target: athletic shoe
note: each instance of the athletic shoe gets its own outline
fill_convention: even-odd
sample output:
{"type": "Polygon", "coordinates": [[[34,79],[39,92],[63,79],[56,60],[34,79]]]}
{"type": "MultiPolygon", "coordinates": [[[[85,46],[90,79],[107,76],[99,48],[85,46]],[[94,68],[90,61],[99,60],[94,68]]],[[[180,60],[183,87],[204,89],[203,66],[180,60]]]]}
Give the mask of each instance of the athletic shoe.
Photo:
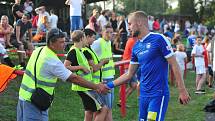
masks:
{"type": "Polygon", "coordinates": [[[205,94],[206,93],[205,90],[197,90],[196,89],[195,94],[205,94]]]}

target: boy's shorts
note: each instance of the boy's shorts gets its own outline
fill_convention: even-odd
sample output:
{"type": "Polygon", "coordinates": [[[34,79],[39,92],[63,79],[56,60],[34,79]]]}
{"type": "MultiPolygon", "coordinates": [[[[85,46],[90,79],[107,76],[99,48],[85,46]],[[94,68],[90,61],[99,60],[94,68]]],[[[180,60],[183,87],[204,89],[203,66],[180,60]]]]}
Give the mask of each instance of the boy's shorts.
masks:
{"type": "Polygon", "coordinates": [[[102,100],[102,96],[96,92],[92,90],[88,90],[90,91],[77,91],[77,92],[81,98],[82,100],[82,102],[84,106],[85,111],[90,111],[95,112],[100,110],[104,105],[104,101],[102,100]]]}
{"type": "Polygon", "coordinates": [[[206,69],[204,65],[200,65],[202,66],[196,66],[196,74],[205,74],[206,73],[206,69]]]}
{"type": "Polygon", "coordinates": [[[212,76],[213,76],[213,71],[211,66],[209,66],[208,69],[209,75],[212,76]]]}
{"type": "MultiPolygon", "coordinates": [[[[114,95],[114,88],[113,88],[107,93],[102,95],[102,97],[106,106],[110,109],[112,109],[113,105],[114,95]]],[[[110,78],[112,79],[103,79],[104,83],[108,83],[110,81],[114,81],[114,79],[110,78]]]]}
{"type": "Polygon", "coordinates": [[[147,97],[139,97],[139,121],[149,121],[147,120],[156,121],[164,121],[165,115],[167,110],[169,99],[169,95],[165,95],[165,96],[147,97]]]}

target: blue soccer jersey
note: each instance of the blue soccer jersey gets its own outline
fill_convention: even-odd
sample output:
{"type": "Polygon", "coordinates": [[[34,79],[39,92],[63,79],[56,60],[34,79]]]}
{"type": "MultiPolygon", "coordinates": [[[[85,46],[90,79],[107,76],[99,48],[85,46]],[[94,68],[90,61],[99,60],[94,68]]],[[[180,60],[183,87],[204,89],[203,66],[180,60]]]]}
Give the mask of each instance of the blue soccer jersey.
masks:
{"type": "Polygon", "coordinates": [[[130,64],[139,64],[140,72],[140,97],[152,97],[156,96],[169,95],[168,80],[168,63],[166,59],[174,55],[174,53],[170,43],[163,35],[155,33],[150,32],[149,34],[142,39],[137,42],[136,43],[133,48],[131,60],[130,64]]]}
{"type": "Polygon", "coordinates": [[[189,43],[189,47],[193,48],[195,44],[196,38],[196,36],[194,35],[189,35],[191,36],[187,36],[189,37],[187,38],[189,43]]]}

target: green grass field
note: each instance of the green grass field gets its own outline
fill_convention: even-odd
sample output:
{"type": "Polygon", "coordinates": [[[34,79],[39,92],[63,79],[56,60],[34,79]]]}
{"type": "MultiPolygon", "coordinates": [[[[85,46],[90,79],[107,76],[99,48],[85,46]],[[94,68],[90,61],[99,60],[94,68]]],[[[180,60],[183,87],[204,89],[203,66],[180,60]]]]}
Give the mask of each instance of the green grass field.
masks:
{"type": "MultiPolygon", "coordinates": [[[[188,72],[185,82],[189,91],[191,95],[192,99],[189,104],[185,106],[179,104],[178,99],[178,92],[176,87],[170,87],[171,92],[171,96],[166,116],[165,121],[204,121],[205,117],[205,113],[202,110],[204,106],[211,98],[214,90],[206,88],[206,94],[202,95],[198,95],[194,94],[195,88],[195,79],[194,72],[188,72]]],[[[76,93],[71,91],[70,88],[71,84],[59,82],[56,91],[54,102],[49,112],[50,121],[83,121],[84,113],[82,106],[81,101],[79,97],[76,93]]],[[[21,80],[21,77],[19,77],[15,80],[11,81],[8,87],[4,92],[0,94],[0,121],[16,121],[16,106],[18,98],[18,92],[21,80]]],[[[124,119],[120,115],[120,108],[115,104],[119,98],[118,93],[119,88],[115,88],[115,102],[113,110],[113,117],[114,121],[137,121],[138,117],[138,99],[135,91],[129,98],[127,102],[130,107],[131,108],[127,108],[127,115],[124,119]]]]}

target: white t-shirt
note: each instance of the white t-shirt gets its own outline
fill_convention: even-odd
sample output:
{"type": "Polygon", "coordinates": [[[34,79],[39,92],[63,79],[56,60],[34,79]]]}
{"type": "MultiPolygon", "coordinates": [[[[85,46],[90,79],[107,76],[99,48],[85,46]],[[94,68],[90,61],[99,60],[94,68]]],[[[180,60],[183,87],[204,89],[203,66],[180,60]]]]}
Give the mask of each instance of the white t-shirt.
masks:
{"type": "Polygon", "coordinates": [[[70,8],[70,16],[82,16],[81,10],[83,9],[81,9],[82,7],[83,0],[70,0],[70,4],[69,2],[70,8]]]}
{"type": "Polygon", "coordinates": [[[42,18],[46,16],[48,17],[48,22],[50,22],[50,17],[49,13],[45,11],[44,13],[39,13],[39,16],[37,26],[39,27],[42,23],[42,18]]]}
{"type": "MultiPolygon", "coordinates": [[[[194,45],[193,49],[191,54],[199,55],[203,55],[204,50],[203,45],[196,45],[198,44],[194,45]]],[[[205,65],[204,58],[205,57],[195,57],[195,65],[196,67],[199,66],[205,65]]]]}
{"type": "Polygon", "coordinates": [[[179,67],[182,69],[180,70],[185,70],[185,58],[187,58],[187,54],[185,52],[177,51],[175,53],[177,63],[178,61],[179,67]]]}
{"type": "Polygon", "coordinates": [[[44,66],[42,66],[41,71],[41,76],[46,77],[52,79],[52,78],[56,78],[56,77],[62,80],[62,81],[66,81],[72,73],[71,71],[67,69],[61,61],[62,60],[56,59],[49,59],[48,61],[48,59],[44,62],[44,66]]]}
{"type": "Polygon", "coordinates": [[[33,2],[28,2],[30,3],[25,2],[24,4],[25,10],[28,14],[29,13],[33,11],[33,2]]]}
{"type": "Polygon", "coordinates": [[[148,27],[151,32],[153,29],[153,20],[148,20],[148,27]]]}
{"type": "Polygon", "coordinates": [[[174,32],[178,32],[180,29],[180,25],[177,23],[176,22],[174,32]]]}
{"type": "Polygon", "coordinates": [[[99,22],[102,28],[103,29],[105,25],[107,25],[108,22],[104,15],[100,15],[98,19],[97,18],[98,24],[99,22]]]}
{"type": "Polygon", "coordinates": [[[58,18],[58,16],[53,14],[51,14],[50,19],[50,27],[53,28],[57,28],[58,18]]]}

